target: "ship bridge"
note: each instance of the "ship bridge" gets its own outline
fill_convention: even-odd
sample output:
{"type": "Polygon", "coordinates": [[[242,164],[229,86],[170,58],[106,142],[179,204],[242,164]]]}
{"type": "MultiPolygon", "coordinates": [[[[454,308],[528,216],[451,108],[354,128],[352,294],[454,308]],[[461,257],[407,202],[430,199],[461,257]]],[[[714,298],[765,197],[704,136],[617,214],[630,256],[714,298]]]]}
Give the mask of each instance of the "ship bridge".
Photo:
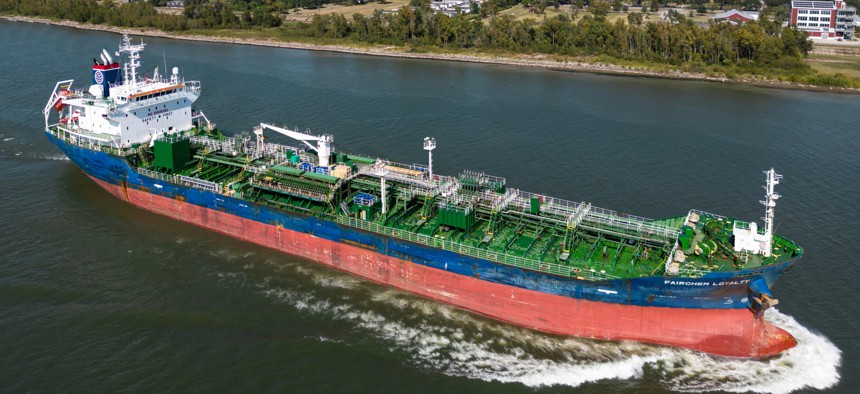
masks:
{"type": "Polygon", "coordinates": [[[88,143],[122,148],[140,144],[152,144],[156,139],[192,129],[195,123],[200,124],[206,118],[192,107],[200,94],[200,83],[196,81],[185,81],[181,76],[178,67],[173,67],[169,76],[162,75],[156,65],[151,72],[140,73],[140,54],[146,44],[133,44],[125,34],[116,56],[124,55],[126,59],[121,65],[104,49],[99,55],[101,61],[94,59],[92,84],[85,88],[73,89],[73,80],[61,81],[57,83],[44,111],[46,128],[55,128],[88,143]],[[53,109],[59,112],[59,121],[51,126],[49,119],[53,109]]]}

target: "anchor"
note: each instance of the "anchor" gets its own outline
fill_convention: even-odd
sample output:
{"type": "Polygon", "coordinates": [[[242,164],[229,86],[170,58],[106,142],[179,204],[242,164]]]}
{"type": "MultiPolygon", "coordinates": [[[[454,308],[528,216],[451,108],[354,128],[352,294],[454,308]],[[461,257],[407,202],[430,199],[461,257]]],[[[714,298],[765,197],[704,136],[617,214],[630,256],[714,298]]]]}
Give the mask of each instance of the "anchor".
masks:
{"type": "Polygon", "coordinates": [[[753,312],[755,317],[758,318],[769,308],[775,306],[779,303],[778,299],[774,298],[770,291],[766,281],[762,278],[757,278],[748,285],[748,291],[750,303],[749,309],[753,312]]]}

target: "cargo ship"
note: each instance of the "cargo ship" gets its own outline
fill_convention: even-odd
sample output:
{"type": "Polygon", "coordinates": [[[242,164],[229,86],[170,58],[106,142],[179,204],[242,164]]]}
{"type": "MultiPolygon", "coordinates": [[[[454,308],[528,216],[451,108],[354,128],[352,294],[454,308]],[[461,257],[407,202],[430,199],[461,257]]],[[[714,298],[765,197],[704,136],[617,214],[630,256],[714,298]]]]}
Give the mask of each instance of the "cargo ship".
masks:
{"type": "Polygon", "coordinates": [[[502,178],[467,169],[455,176],[433,173],[432,155],[437,143],[432,137],[419,141],[428,154],[427,164],[407,164],[335,150],[333,135],[317,135],[267,123],[256,124],[251,131],[226,136],[194,104],[201,92],[200,82],[185,80],[178,69],[142,73],[140,58],[146,44],[124,37],[113,55],[104,48],[93,61],[91,84],[77,90],[70,79],[57,82],[44,109],[46,137],[97,184],[120,199],[148,211],[311,260],[377,282],[502,321],[552,334],[610,340],[628,340],[685,348],[725,357],[770,358],[797,344],[787,331],[766,322],[763,311],[777,303],[770,289],[802,256],[803,248],[773,232],[777,194],[774,189],[782,177],[772,169],[765,171],[764,226],[695,209],[671,218],[649,219],[517,189],[502,178]],[[295,141],[295,147],[266,141],[273,132],[295,141]]]}

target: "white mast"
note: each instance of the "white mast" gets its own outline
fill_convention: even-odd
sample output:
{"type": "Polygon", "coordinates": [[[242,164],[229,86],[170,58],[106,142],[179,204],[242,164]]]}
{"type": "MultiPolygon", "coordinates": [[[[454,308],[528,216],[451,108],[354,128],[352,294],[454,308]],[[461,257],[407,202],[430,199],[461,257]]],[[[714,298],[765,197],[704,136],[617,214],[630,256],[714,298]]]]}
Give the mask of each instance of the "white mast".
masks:
{"type": "Polygon", "coordinates": [[[262,155],[262,154],[265,150],[265,139],[263,133],[263,129],[264,128],[260,127],[259,128],[255,128],[253,131],[256,137],[256,148],[257,152],[254,154],[257,154],[262,155]]]}
{"type": "Polygon", "coordinates": [[[431,183],[433,180],[432,154],[432,150],[436,148],[436,142],[435,138],[425,137],[424,140],[424,150],[428,150],[428,170],[431,183]]]}
{"type": "Polygon", "coordinates": [[[144,50],[145,45],[142,40],[137,46],[132,44],[128,35],[124,33],[123,36],[123,41],[119,48],[119,53],[128,53],[128,62],[125,63],[124,68],[124,80],[133,88],[137,87],[136,69],[141,65],[139,61],[140,57],[139,53],[144,50]]]}
{"type": "Polygon", "coordinates": [[[770,257],[772,253],[772,244],[774,228],[774,209],[776,205],[776,200],[781,196],[774,191],[775,187],[783,177],[775,172],[773,168],[764,172],[766,175],[766,184],[764,187],[766,191],[766,199],[760,202],[766,207],[765,216],[763,218],[765,227],[763,235],[759,233],[759,229],[755,222],[751,222],[746,226],[741,225],[736,221],[733,227],[733,234],[735,238],[734,245],[735,252],[748,252],[760,254],[766,257],[770,257]]]}
{"type": "Polygon", "coordinates": [[[769,170],[764,172],[766,175],[766,184],[765,188],[766,192],[766,200],[760,201],[766,208],[765,217],[761,218],[765,221],[765,230],[764,239],[761,240],[763,249],[762,254],[766,257],[771,256],[774,221],[774,209],[776,205],[776,200],[781,196],[775,192],[775,187],[783,177],[775,172],[774,167],[769,170]]]}
{"type": "Polygon", "coordinates": [[[383,215],[387,213],[387,199],[386,184],[386,180],[384,175],[381,175],[380,178],[381,195],[382,209],[382,213],[383,215]]]}

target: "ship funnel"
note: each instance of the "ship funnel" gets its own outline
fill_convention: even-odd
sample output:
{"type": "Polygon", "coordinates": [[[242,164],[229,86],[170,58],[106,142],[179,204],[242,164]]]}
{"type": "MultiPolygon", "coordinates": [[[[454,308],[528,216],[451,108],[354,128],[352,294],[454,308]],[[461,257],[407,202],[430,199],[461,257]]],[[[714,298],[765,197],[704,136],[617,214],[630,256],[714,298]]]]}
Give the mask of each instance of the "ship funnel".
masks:
{"type": "Polygon", "coordinates": [[[118,85],[122,83],[122,76],[120,72],[120,64],[108,62],[113,58],[108,58],[105,52],[99,53],[104,63],[102,64],[94,64],[92,67],[92,85],[101,85],[104,98],[110,96],[110,85],[118,85]]]}
{"type": "Polygon", "coordinates": [[[114,64],[113,59],[109,53],[105,48],[103,48],[102,53],[107,62],[106,64],[114,64]]]}

